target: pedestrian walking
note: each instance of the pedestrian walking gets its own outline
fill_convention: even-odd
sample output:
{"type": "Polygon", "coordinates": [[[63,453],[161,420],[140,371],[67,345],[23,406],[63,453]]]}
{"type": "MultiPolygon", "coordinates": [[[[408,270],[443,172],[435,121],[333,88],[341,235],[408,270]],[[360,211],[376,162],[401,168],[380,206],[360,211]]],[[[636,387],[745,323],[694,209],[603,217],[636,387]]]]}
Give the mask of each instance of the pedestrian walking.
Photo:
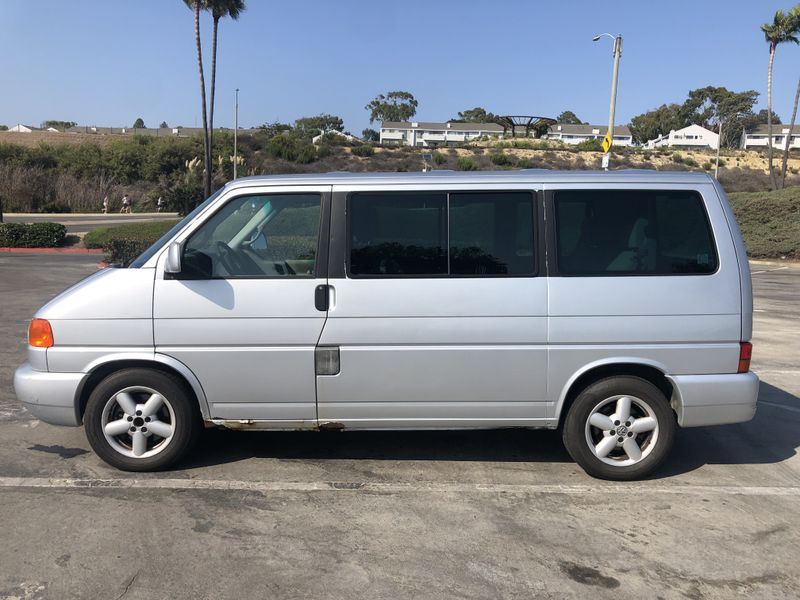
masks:
{"type": "Polygon", "coordinates": [[[104,197],[102,204],[102,214],[108,214],[109,203],[109,199],[107,193],[104,197]]]}
{"type": "Polygon", "coordinates": [[[131,210],[131,202],[127,194],[125,194],[122,199],[122,207],[120,211],[121,215],[122,213],[126,214],[130,214],[131,210]]]}
{"type": "Polygon", "coordinates": [[[161,213],[164,204],[163,200],[161,196],[159,196],[157,200],[157,212],[161,213]]]}

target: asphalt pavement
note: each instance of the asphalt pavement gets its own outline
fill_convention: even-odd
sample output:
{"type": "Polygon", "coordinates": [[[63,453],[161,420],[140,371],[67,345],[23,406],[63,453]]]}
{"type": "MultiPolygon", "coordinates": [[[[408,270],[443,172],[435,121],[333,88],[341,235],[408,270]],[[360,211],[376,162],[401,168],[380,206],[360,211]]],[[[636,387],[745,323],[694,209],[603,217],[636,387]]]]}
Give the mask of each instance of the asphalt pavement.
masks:
{"type": "Polygon", "coordinates": [[[26,322],[38,306],[74,281],[94,271],[96,259],[82,255],[0,255],[0,533],[0,598],[421,598],[727,598],[738,597],[783,598],[800,597],[800,457],[800,268],[754,264],[755,328],[753,368],[762,379],[758,413],[752,423],[680,430],[668,464],[647,481],[625,484],[594,481],[570,461],[556,432],[513,430],[486,432],[330,432],[246,433],[208,430],[190,460],[175,470],[156,474],[126,474],[108,467],[91,452],[81,428],[57,428],[35,420],[18,406],[10,386],[14,368],[24,360],[26,322]]]}

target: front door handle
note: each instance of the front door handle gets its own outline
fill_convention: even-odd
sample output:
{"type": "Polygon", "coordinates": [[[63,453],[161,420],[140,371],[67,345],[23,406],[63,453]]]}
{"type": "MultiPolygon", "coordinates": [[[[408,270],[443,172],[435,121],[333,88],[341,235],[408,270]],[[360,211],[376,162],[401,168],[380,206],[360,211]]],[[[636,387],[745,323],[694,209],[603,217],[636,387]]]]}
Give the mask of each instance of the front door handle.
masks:
{"type": "Polygon", "coordinates": [[[327,311],[329,307],[329,285],[322,284],[315,287],[315,306],[318,311],[327,311]]]}

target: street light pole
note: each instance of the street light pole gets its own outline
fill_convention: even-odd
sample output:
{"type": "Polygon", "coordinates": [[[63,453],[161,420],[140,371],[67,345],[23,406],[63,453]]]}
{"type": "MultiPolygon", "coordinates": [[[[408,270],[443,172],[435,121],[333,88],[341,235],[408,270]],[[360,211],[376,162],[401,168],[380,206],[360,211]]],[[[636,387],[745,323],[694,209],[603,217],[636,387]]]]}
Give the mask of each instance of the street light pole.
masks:
{"type": "MultiPolygon", "coordinates": [[[[613,36],[607,33],[594,36],[593,41],[597,41],[603,37],[608,37],[612,39],[614,43],[613,52],[613,56],[614,60],[613,65],[611,94],[610,100],[608,134],[610,139],[613,143],[615,114],[617,91],[619,64],[622,48],[622,37],[620,34],[613,36]]],[[[610,146],[604,160],[604,167],[608,169],[608,158],[611,148],[610,146]]]]}
{"type": "Polygon", "coordinates": [[[235,117],[234,140],[233,170],[233,179],[237,178],[238,155],[237,151],[238,131],[238,120],[239,104],[238,100],[239,92],[239,88],[235,88],[235,117]]]}

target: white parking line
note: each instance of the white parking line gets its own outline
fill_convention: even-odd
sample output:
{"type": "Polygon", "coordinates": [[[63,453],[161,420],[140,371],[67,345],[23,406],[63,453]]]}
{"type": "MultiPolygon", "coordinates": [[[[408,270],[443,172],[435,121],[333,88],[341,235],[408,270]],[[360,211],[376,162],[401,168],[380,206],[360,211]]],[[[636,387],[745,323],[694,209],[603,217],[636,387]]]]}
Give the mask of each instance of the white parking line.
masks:
{"type": "Polygon", "coordinates": [[[783,409],[789,411],[793,412],[800,413],[800,408],[788,406],[782,404],[765,401],[758,401],[758,404],[764,404],[769,406],[783,409]]]}
{"type": "Polygon", "coordinates": [[[353,492],[365,491],[375,493],[510,493],[585,495],[596,494],[633,494],[705,496],[711,495],[776,496],[800,496],[800,486],[755,486],[671,485],[640,483],[578,484],[531,484],[451,483],[419,482],[408,483],[362,482],[281,482],[229,480],[161,479],[94,479],[15,477],[0,477],[0,488],[99,489],[229,490],[264,492],[323,492],[328,491],[353,492]]]}
{"type": "Polygon", "coordinates": [[[766,273],[782,270],[790,268],[787,266],[782,266],[784,267],[780,267],[769,269],[760,270],[751,272],[751,275],[757,274],[766,273]]]}

